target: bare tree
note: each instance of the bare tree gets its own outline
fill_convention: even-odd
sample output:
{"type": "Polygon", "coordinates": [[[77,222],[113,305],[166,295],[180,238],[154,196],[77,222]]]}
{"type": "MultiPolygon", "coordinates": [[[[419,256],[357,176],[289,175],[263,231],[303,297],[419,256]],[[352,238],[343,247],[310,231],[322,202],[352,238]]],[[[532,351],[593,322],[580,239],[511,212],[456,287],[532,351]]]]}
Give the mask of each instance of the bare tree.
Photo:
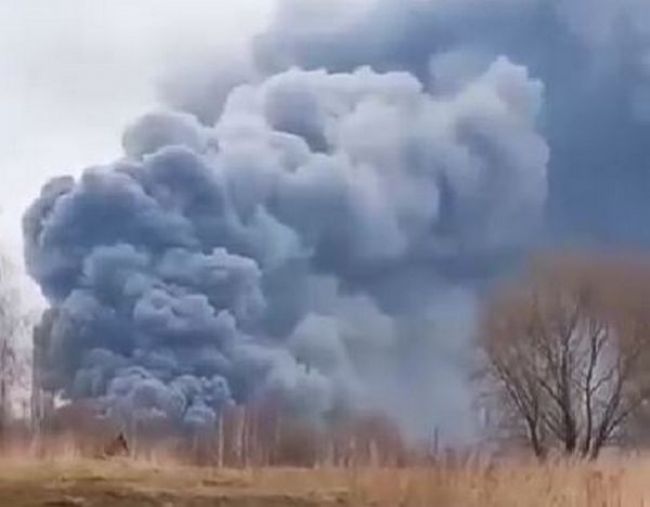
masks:
{"type": "Polygon", "coordinates": [[[650,265],[631,260],[571,257],[539,263],[518,285],[509,287],[489,305],[485,318],[482,341],[485,363],[486,392],[510,433],[519,429],[537,457],[545,457],[550,450],[560,449],[568,455],[596,458],[604,446],[616,439],[624,439],[627,421],[642,408],[650,396],[650,265]]]}
{"type": "Polygon", "coordinates": [[[26,319],[21,310],[19,294],[15,286],[13,277],[14,273],[12,264],[5,258],[0,255],[0,433],[5,429],[11,413],[11,399],[12,389],[21,375],[24,366],[18,356],[16,346],[19,335],[25,329],[26,319]]]}

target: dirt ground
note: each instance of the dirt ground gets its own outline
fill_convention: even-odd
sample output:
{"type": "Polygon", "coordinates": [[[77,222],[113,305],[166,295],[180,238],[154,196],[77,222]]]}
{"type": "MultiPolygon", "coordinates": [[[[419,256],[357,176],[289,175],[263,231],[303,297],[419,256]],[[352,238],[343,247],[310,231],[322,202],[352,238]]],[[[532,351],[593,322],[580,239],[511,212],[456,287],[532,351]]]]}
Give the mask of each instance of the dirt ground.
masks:
{"type": "Polygon", "coordinates": [[[325,487],[315,488],[290,479],[269,481],[255,477],[255,472],[217,472],[208,470],[150,465],[146,467],[126,462],[45,463],[30,463],[0,462],[0,507],[115,507],[201,507],[205,506],[238,507],[328,507],[349,505],[347,495],[344,490],[325,487]]]}

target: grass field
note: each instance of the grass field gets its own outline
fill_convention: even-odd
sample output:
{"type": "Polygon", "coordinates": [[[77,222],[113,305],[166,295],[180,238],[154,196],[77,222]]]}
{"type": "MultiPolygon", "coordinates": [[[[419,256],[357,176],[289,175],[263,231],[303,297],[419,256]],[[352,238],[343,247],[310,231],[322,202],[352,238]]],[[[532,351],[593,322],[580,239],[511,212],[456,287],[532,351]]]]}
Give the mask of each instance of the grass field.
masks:
{"type": "Polygon", "coordinates": [[[545,465],[499,464],[448,465],[426,469],[364,469],[356,470],[328,469],[308,470],[286,469],[216,470],[167,464],[126,460],[94,461],[67,459],[40,461],[25,459],[7,459],[0,461],[0,505],[10,507],[41,506],[114,506],[197,507],[210,506],[233,507],[311,507],[324,506],[427,507],[553,507],[635,507],[650,506],[650,460],[631,458],[619,461],[613,459],[590,465],[562,463],[545,465]]]}

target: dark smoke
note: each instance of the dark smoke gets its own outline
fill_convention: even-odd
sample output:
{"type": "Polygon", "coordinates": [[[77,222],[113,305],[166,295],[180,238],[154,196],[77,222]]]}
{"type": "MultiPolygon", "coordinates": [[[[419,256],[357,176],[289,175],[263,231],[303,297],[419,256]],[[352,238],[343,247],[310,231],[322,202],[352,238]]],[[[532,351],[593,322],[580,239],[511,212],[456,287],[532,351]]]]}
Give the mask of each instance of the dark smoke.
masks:
{"type": "Polygon", "coordinates": [[[96,398],[115,414],[146,421],[173,420],[190,427],[211,426],[227,403],[244,403],[272,392],[281,395],[290,411],[319,420],[349,408],[385,410],[415,433],[441,427],[454,437],[466,436],[473,426],[467,416],[470,399],[463,365],[472,359],[470,343],[477,287],[537,236],[546,197],[547,145],[534,126],[542,105],[543,85],[503,56],[452,91],[434,92],[410,72],[378,72],[368,67],[338,73],[292,68],[232,89],[213,127],[187,113],[159,112],[141,118],[124,133],[124,159],[86,170],[78,180],[64,177],[48,184],[24,218],[27,265],[52,305],[44,321],[43,385],[67,399],[96,398]]]}
{"type": "Polygon", "coordinates": [[[404,70],[415,74],[429,91],[448,93],[472,80],[502,54],[524,67],[545,85],[545,101],[539,128],[550,146],[549,185],[546,243],[598,247],[650,247],[650,228],[646,225],[650,209],[650,86],[650,3],[646,0],[354,0],[281,0],[277,18],[272,28],[258,40],[256,51],[260,65],[271,73],[289,65],[347,72],[365,64],[382,71],[404,70]]]}
{"type": "Polygon", "coordinates": [[[317,420],[350,408],[385,410],[411,431],[423,433],[436,426],[458,438],[471,432],[467,363],[472,361],[473,314],[485,283],[514,265],[528,248],[541,245],[650,246],[650,143],[650,3],[645,0],[280,0],[275,23],[256,40],[251,55],[184,67],[180,78],[165,81],[162,93],[173,112],[156,112],[138,120],[124,133],[124,159],[88,170],[78,181],[65,177],[49,183],[25,217],[26,263],[52,306],[43,320],[43,385],[69,399],[94,397],[116,414],[144,420],[171,420],[192,428],[211,426],[224,406],[280,392],[289,409],[317,420]]]}
{"type": "Polygon", "coordinates": [[[163,94],[171,110],[139,118],[123,135],[124,159],[88,170],[78,181],[65,177],[49,183],[25,217],[26,263],[52,306],[44,319],[43,385],[68,399],[95,398],[120,417],[170,420],[191,428],[212,426],[224,406],[280,392],[289,410],[319,420],[351,408],[384,410],[401,421],[406,429],[421,433],[437,426],[456,438],[470,433],[467,365],[472,359],[473,314],[485,283],[511,267],[530,248],[541,245],[650,246],[650,143],[650,2],[642,0],[281,0],[274,24],[256,40],[251,55],[183,68],[182,77],[164,82],[163,94]]]}

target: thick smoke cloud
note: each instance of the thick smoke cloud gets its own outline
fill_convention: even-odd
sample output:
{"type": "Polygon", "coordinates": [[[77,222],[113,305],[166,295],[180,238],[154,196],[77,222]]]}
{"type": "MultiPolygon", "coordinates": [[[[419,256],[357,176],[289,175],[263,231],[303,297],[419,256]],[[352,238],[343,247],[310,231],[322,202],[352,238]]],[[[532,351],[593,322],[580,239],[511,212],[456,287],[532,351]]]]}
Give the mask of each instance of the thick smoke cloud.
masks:
{"type": "Polygon", "coordinates": [[[363,64],[379,70],[406,70],[419,77],[429,90],[444,92],[455,90],[480,74],[499,55],[505,55],[512,61],[527,67],[532,76],[544,82],[546,94],[540,130],[550,145],[548,220],[547,242],[603,246],[649,247],[650,231],[646,224],[650,203],[647,198],[650,155],[647,139],[650,135],[650,4],[645,0],[377,0],[348,2],[281,0],[275,25],[259,39],[256,50],[260,66],[271,72],[292,65],[349,72],[363,64]],[[355,9],[343,7],[354,3],[355,9]]]}
{"type": "Polygon", "coordinates": [[[276,18],[247,54],[221,55],[208,66],[186,61],[178,78],[168,76],[160,92],[173,112],[155,112],[136,121],[123,133],[124,158],[109,164],[87,169],[79,180],[63,177],[50,182],[25,216],[26,261],[51,305],[39,332],[44,386],[69,399],[94,397],[116,416],[151,423],[166,421],[192,429],[212,427],[225,406],[279,393],[289,410],[318,421],[351,408],[384,410],[417,435],[438,427],[450,437],[466,437],[473,430],[468,416],[471,393],[465,378],[472,355],[474,313],[485,283],[511,266],[529,248],[541,245],[649,246],[650,91],[650,3],[644,0],[279,0],[276,18]]]}
{"type": "Polygon", "coordinates": [[[139,119],[123,134],[124,158],[113,163],[87,169],[79,179],[62,178],[49,183],[25,216],[26,261],[52,306],[43,323],[43,384],[68,399],[97,398],[109,411],[146,421],[171,420],[190,428],[212,426],[225,405],[250,401],[271,392],[281,397],[291,411],[318,420],[351,408],[382,409],[419,434],[438,426],[459,438],[472,430],[467,415],[470,398],[462,366],[471,359],[471,336],[477,284],[533,240],[539,229],[547,193],[548,147],[535,127],[543,102],[544,85],[505,57],[499,57],[452,91],[434,92],[412,72],[379,72],[367,66],[339,72],[293,68],[235,87],[217,109],[222,111],[214,125],[187,113],[156,112],[139,119]]]}

